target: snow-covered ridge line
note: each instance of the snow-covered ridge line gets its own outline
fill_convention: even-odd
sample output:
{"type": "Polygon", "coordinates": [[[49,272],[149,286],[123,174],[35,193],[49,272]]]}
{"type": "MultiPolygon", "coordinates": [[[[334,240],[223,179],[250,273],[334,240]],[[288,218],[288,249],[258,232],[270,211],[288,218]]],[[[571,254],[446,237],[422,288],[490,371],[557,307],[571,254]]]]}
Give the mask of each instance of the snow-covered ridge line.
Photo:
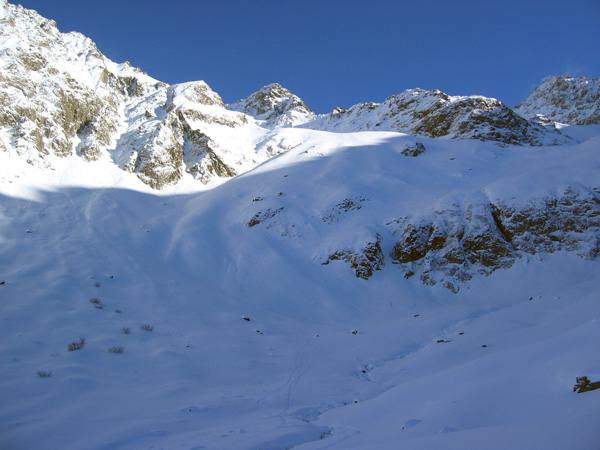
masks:
{"type": "MultiPolygon", "coordinates": [[[[201,81],[168,86],[126,63],[116,64],[104,56],[90,39],[78,33],[60,34],[55,22],[27,9],[3,2],[0,29],[0,66],[3,70],[0,80],[0,95],[6,107],[0,115],[0,148],[6,149],[13,161],[23,160],[43,170],[58,166],[57,158],[81,158],[87,161],[106,161],[131,174],[155,190],[176,186],[213,186],[255,167],[270,158],[286,151],[290,147],[274,145],[274,134],[283,128],[293,126],[333,132],[392,131],[430,137],[488,140],[503,145],[558,145],[575,143],[572,139],[560,133],[551,121],[538,118],[527,121],[497,100],[479,96],[453,97],[436,90],[411,89],[390,97],[380,104],[370,103],[356,105],[348,110],[337,109],[330,114],[318,116],[297,96],[277,83],[266,86],[247,98],[226,106],[220,96],[201,81]]],[[[15,179],[20,173],[7,173],[2,178],[15,179]]]]}
{"type": "Polygon", "coordinates": [[[474,139],[497,142],[503,145],[560,145],[574,143],[571,139],[561,134],[556,127],[551,124],[545,126],[522,118],[498,100],[479,96],[450,96],[438,90],[409,89],[397,95],[387,98],[382,104],[368,103],[356,105],[348,110],[338,109],[326,116],[322,116],[305,126],[312,128],[341,132],[370,130],[377,131],[395,131],[427,137],[443,137],[455,139],[474,139]]]}

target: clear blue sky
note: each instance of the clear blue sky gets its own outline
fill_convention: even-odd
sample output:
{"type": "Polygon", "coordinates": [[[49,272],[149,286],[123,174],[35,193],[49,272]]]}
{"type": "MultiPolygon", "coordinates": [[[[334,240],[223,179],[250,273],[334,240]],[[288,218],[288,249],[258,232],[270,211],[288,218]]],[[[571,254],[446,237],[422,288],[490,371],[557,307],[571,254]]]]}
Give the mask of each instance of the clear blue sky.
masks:
{"type": "Polygon", "coordinates": [[[443,1],[337,0],[20,0],[22,5],[56,21],[61,32],[78,31],[92,38],[103,53],[116,62],[129,61],[154,77],[170,84],[203,79],[229,103],[246,96],[269,83],[278,82],[299,96],[318,113],[330,112],[335,106],[349,107],[363,101],[381,102],[387,97],[411,88],[440,89],[451,95],[479,94],[499,99],[510,106],[516,106],[544,77],[561,74],[600,77],[600,0],[502,0],[443,1]]]}

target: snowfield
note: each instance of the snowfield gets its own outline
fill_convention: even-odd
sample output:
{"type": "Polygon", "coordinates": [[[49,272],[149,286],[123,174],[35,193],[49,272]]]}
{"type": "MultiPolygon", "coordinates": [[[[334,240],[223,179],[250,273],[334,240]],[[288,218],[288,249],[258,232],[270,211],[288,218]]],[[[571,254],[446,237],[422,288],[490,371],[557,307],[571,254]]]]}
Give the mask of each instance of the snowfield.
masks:
{"type": "MultiPolygon", "coordinates": [[[[600,188],[600,135],[579,144],[559,147],[501,147],[489,142],[422,138],[391,132],[334,133],[287,127],[272,136],[275,145],[284,141],[288,151],[219,186],[179,185],[157,194],[135,177],[102,160],[85,162],[76,156],[55,160],[53,172],[20,162],[1,151],[0,188],[0,447],[8,449],[422,449],[597,449],[600,442],[600,391],[573,393],[576,376],[600,380],[599,262],[568,251],[519,255],[511,268],[472,277],[455,294],[439,283],[428,287],[416,276],[405,278],[388,256],[398,238],[398,221],[409,216],[430,216],[440,204],[471,204],[487,197],[520,206],[565,189],[578,190],[600,188]],[[348,261],[327,259],[337,249],[359,250],[377,234],[385,263],[367,280],[357,277],[348,261]],[[414,158],[401,151],[418,140],[427,150],[414,158]]],[[[588,239],[599,238],[593,229],[588,239]]]]}
{"type": "Polygon", "coordinates": [[[495,98],[451,96],[437,90],[408,89],[379,103],[364,103],[318,116],[298,97],[276,82],[228,106],[203,80],[167,86],[128,64],[109,61],[90,39],[78,33],[61,34],[53,20],[0,0],[0,401],[0,450],[62,449],[364,450],[429,449],[597,450],[600,446],[600,390],[578,393],[574,389],[578,377],[600,383],[600,140],[598,79],[551,77],[514,111],[495,98]]]}

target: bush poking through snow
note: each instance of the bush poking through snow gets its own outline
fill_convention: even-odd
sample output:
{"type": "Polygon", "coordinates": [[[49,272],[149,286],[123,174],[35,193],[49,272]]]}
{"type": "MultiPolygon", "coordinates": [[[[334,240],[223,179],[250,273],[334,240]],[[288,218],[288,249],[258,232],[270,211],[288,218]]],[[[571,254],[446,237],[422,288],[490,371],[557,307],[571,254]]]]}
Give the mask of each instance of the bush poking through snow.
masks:
{"type": "Polygon", "coordinates": [[[122,334],[128,335],[132,333],[131,329],[127,327],[123,327],[119,330],[123,333],[122,334]]]}
{"type": "Polygon", "coordinates": [[[119,354],[124,352],[125,348],[126,347],[120,346],[113,346],[108,349],[109,352],[112,353],[119,354]]]}
{"type": "Polygon", "coordinates": [[[40,378],[47,378],[51,376],[51,372],[49,371],[45,371],[41,370],[43,371],[38,371],[37,374],[40,378]]]}
{"type": "Polygon", "coordinates": [[[104,307],[104,306],[100,300],[101,299],[96,298],[92,298],[88,301],[97,309],[103,309],[104,307]]]}
{"type": "Polygon", "coordinates": [[[405,145],[401,152],[403,155],[412,157],[416,157],[425,152],[426,150],[425,146],[420,142],[416,142],[414,143],[405,145]]]}
{"type": "Polygon", "coordinates": [[[144,324],[140,326],[140,328],[141,330],[150,332],[153,331],[153,326],[152,326],[148,324],[144,324]]]}
{"type": "Polygon", "coordinates": [[[600,389],[600,381],[592,382],[585,376],[576,378],[576,383],[573,389],[574,392],[581,393],[590,391],[600,389]]]}
{"type": "Polygon", "coordinates": [[[80,340],[76,342],[73,342],[68,345],[67,349],[69,352],[76,351],[82,349],[85,345],[85,338],[80,338],[80,340]]]}

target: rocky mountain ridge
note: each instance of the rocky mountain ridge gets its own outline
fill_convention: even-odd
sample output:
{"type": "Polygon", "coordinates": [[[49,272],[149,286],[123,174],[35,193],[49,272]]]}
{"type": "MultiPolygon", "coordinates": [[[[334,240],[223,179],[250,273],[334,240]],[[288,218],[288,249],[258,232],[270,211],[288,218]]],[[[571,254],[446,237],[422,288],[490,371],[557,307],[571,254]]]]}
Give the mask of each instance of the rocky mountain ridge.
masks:
{"type": "Polygon", "coordinates": [[[408,90],[387,99],[382,103],[363,103],[346,110],[338,108],[328,115],[317,115],[297,96],[277,83],[269,85],[246,98],[226,106],[220,96],[202,81],[173,86],[156,80],[127,63],[117,64],[105,57],[91,40],[78,33],[61,34],[54,22],[20,6],[11,5],[2,0],[0,4],[0,64],[3,70],[0,79],[0,95],[5,106],[0,114],[1,146],[16,158],[24,159],[35,165],[51,168],[53,158],[77,156],[89,161],[104,159],[135,175],[146,184],[155,189],[176,185],[185,177],[208,185],[244,172],[291,147],[277,138],[277,130],[289,126],[299,126],[323,131],[344,132],[369,131],[394,131],[428,137],[488,140],[503,145],[550,145],[573,144],[573,140],[561,134],[551,121],[525,119],[497,100],[479,96],[452,97],[440,91],[408,90]]]}
{"type": "Polygon", "coordinates": [[[432,137],[446,137],[454,139],[476,139],[484,141],[489,140],[504,145],[560,145],[572,142],[570,138],[563,136],[553,125],[545,126],[522,118],[498,100],[480,96],[452,97],[438,90],[409,89],[400,94],[387,98],[382,104],[366,103],[356,105],[348,110],[338,109],[326,116],[321,117],[306,126],[316,129],[344,132],[359,131],[397,131],[414,135],[432,137]]]}

